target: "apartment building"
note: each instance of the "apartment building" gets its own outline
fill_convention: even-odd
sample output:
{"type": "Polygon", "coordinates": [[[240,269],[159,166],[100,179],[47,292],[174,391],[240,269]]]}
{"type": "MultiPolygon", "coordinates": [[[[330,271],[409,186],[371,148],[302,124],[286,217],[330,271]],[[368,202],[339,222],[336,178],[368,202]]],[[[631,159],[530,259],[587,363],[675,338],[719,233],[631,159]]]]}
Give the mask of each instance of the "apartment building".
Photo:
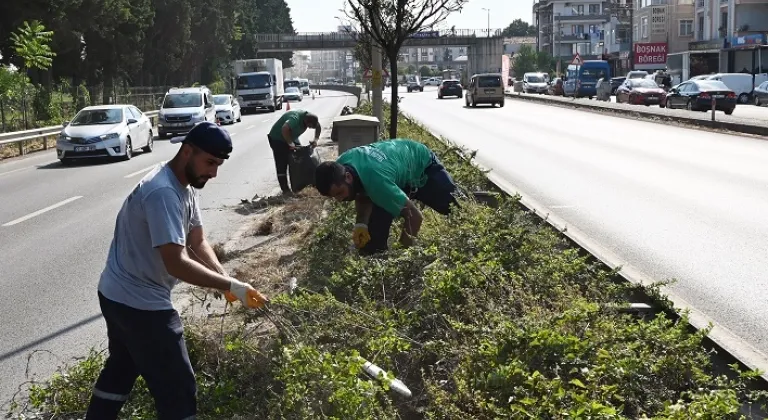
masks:
{"type": "Polygon", "coordinates": [[[587,0],[538,0],[534,5],[534,20],[539,29],[537,47],[539,51],[546,51],[558,59],[558,67],[566,65],[578,54],[583,60],[601,58],[606,52],[604,25],[612,20],[609,10],[610,1],[587,0]]]}
{"type": "Polygon", "coordinates": [[[694,0],[693,23],[694,38],[685,52],[670,54],[668,61],[668,66],[681,74],[683,80],[696,75],[720,72],[743,72],[756,74],[768,72],[767,54],[768,46],[768,0],[694,0]]]}

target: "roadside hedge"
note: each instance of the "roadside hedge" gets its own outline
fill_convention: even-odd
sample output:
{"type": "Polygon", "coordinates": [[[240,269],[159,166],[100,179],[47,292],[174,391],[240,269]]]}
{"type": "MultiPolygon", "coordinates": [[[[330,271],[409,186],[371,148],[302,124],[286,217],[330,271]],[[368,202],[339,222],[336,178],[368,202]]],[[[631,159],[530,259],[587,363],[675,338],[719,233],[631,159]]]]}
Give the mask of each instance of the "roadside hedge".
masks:
{"type": "MultiPolygon", "coordinates": [[[[243,321],[217,334],[203,327],[188,326],[186,333],[199,384],[200,418],[373,419],[554,419],[577,418],[606,419],[739,419],[765,397],[746,388],[756,373],[743,371],[732,380],[714,373],[702,341],[707,331],[690,333],[684,315],[677,323],[660,315],[644,319],[621,311],[637,293],[637,287],[617,281],[614,273],[570,245],[563,236],[537,217],[524,211],[515,198],[501,198],[497,209],[466,200],[447,218],[425,209],[425,222],[416,246],[404,250],[397,246],[377,258],[360,258],[350,248],[350,229],[354,220],[354,206],[325,202],[326,216],[289,264],[299,283],[296,292],[274,296],[272,314],[237,312],[243,321]],[[386,384],[361,374],[360,356],[375,363],[403,381],[413,393],[410,399],[391,392],[386,384]]],[[[25,413],[39,412],[39,418],[76,418],[83,410],[103,356],[97,352],[49,382],[33,388],[25,413]]],[[[488,189],[483,172],[454,153],[459,149],[438,141],[422,127],[403,117],[399,122],[399,136],[422,141],[435,150],[458,183],[468,190],[488,189]]],[[[150,396],[140,382],[124,412],[125,418],[146,419],[154,417],[150,396]]],[[[365,105],[358,112],[371,112],[365,105]]]]}

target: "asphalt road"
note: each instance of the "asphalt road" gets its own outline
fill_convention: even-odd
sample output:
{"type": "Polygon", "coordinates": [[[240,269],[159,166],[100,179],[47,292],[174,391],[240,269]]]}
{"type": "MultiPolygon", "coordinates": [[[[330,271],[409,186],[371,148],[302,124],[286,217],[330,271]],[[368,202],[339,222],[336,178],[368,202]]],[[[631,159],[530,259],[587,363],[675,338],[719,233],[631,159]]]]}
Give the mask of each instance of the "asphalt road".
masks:
{"type": "MultiPolygon", "coordinates": [[[[96,287],[112,237],[116,215],[125,197],[139,180],[154,166],[173,157],[179,146],[156,138],[154,151],[149,154],[136,154],[132,160],[124,162],[94,163],[65,167],[59,163],[54,152],[43,152],[0,164],[0,320],[0,406],[10,398],[20,384],[27,379],[25,372],[29,355],[31,373],[44,380],[61,363],[86,354],[89,347],[105,345],[105,332],[96,296],[96,287]]],[[[234,145],[232,157],[220,168],[217,178],[211,180],[201,192],[204,224],[211,243],[226,241],[238,228],[238,214],[231,209],[243,199],[278,192],[271,151],[266,140],[268,129],[285,110],[244,116],[242,122],[224,127],[232,134],[234,145]]],[[[331,118],[338,116],[343,106],[356,104],[352,96],[337,92],[327,92],[315,99],[291,104],[292,109],[305,108],[318,115],[324,129],[330,129],[331,118]]],[[[308,130],[301,139],[305,144],[312,139],[313,130],[308,130]]]]}
{"type": "Polygon", "coordinates": [[[643,275],[658,280],[677,279],[671,291],[764,354],[768,352],[768,277],[763,270],[768,266],[768,224],[763,219],[768,212],[768,172],[764,169],[768,156],[768,142],[759,139],[694,130],[508,99],[504,108],[481,106],[465,109],[463,99],[436,99],[435,89],[428,88],[422,93],[400,93],[402,109],[439,134],[473,150],[478,150],[477,159],[518,189],[524,195],[540,203],[572,227],[576,228],[643,275]]]}

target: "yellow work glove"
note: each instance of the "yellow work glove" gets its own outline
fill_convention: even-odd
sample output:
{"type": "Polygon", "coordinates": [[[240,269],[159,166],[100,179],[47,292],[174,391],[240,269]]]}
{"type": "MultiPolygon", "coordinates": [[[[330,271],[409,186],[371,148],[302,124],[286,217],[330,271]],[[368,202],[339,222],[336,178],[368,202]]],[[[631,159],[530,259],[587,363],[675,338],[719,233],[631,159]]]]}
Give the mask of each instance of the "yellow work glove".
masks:
{"type": "Polygon", "coordinates": [[[354,226],[353,233],[352,237],[354,245],[359,249],[365,246],[369,242],[371,238],[366,224],[359,223],[354,226]]]}
{"type": "Polygon", "coordinates": [[[231,279],[230,289],[224,293],[226,298],[229,302],[233,302],[239,300],[246,306],[250,308],[260,308],[264,306],[268,299],[250,285],[235,279],[231,279]]]}

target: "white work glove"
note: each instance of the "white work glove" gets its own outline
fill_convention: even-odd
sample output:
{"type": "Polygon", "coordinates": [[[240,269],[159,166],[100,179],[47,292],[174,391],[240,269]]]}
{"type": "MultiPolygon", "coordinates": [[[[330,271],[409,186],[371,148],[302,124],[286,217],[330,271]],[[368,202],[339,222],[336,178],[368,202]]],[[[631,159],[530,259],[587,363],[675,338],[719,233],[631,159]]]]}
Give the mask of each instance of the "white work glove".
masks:
{"type": "Polygon", "coordinates": [[[234,302],[235,300],[239,300],[246,306],[250,308],[262,308],[269,300],[250,285],[235,279],[231,279],[230,290],[225,292],[226,299],[230,302],[234,302]]]}

